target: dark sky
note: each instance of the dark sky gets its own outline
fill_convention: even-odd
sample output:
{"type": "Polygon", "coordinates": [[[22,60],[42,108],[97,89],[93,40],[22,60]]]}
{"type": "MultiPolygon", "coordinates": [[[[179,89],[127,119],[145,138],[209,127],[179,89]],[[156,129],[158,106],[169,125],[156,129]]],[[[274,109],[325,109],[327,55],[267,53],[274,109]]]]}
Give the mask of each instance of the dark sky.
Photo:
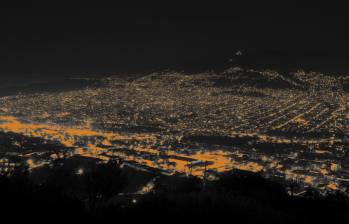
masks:
{"type": "Polygon", "coordinates": [[[263,63],[269,66],[306,66],[321,67],[326,69],[349,71],[347,52],[349,48],[348,35],[349,19],[345,14],[333,12],[325,6],[287,6],[281,7],[259,6],[219,5],[215,6],[199,4],[195,5],[179,6],[167,5],[99,8],[88,6],[61,7],[57,6],[45,7],[30,6],[1,8],[0,17],[1,32],[0,41],[0,76],[17,77],[22,78],[29,75],[39,75],[47,77],[54,77],[75,74],[109,74],[121,72],[141,72],[169,68],[193,70],[229,66],[229,60],[237,50],[241,50],[249,63],[258,65],[263,63]]]}

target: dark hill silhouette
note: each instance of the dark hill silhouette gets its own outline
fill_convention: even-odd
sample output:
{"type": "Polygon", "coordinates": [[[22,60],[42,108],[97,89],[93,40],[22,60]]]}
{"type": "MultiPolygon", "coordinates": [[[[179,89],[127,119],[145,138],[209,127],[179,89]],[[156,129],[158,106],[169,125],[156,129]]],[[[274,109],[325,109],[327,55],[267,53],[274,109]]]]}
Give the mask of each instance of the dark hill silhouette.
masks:
{"type": "MultiPolygon", "coordinates": [[[[272,223],[314,223],[314,221],[323,221],[348,220],[347,212],[349,208],[348,198],[340,194],[333,194],[326,196],[321,196],[310,188],[304,197],[295,197],[287,194],[285,188],[281,185],[263,178],[259,175],[237,170],[232,172],[223,174],[219,179],[205,183],[200,179],[192,177],[169,176],[157,175],[153,191],[144,195],[130,194],[121,194],[135,171],[120,169],[119,164],[114,162],[98,165],[88,162],[90,168],[82,175],[77,175],[64,165],[52,168],[48,168],[47,177],[43,182],[32,182],[32,174],[25,172],[17,171],[10,177],[0,176],[0,189],[2,217],[10,217],[15,221],[20,215],[29,218],[36,218],[39,222],[48,220],[63,221],[68,217],[72,220],[78,220],[83,223],[119,221],[123,217],[129,220],[136,218],[155,220],[193,218],[198,221],[214,217],[219,220],[224,217],[234,220],[242,220],[246,223],[255,222],[262,220],[272,223]]],[[[79,166],[76,160],[75,166],[79,166]]]]}

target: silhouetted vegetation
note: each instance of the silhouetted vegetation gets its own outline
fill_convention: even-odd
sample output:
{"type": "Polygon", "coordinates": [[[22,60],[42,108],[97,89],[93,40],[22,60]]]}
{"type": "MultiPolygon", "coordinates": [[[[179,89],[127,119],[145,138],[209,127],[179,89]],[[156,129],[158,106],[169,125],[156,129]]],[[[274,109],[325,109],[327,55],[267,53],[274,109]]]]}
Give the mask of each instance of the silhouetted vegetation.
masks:
{"type": "Polygon", "coordinates": [[[347,214],[349,210],[348,199],[343,195],[338,193],[326,196],[321,196],[314,190],[310,190],[302,197],[295,197],[287,194],[284,186],[263,178],[259,175],[241,171],[235,171],[221,175],[219,179],[205,183],[200,179],[193,177],[167,176],[151,174],[126,168],[121,168],[119,162],[110,162],[106,164],[96,164],[91,160],[80,159],[69,162],[65,162],[52,168],[46,167],[30,173],[26,172],[15,171],[10,177],[4,176],[0,177],[0,186],[1,208],[2,214],[16,219],[18,214],[30,218],[43,219],[47,216],[56,221],[70,217],[85,221],[99,221],[118,220],[122,215],[130,218],[145,217],[158,220],[159,216],[165,215],[170,219],[178,219],[188,215],[196,219],[207,218],[213,216],[219,218],[228,216],[233,220],[242,219],[246,222],[264,220],[281,223],[312,223],[317,220],[321,221],[339,219],[337,218],[348,219],[347,214]],[[151,192],[144,194],[135,194],[129,187],[134,178],[143,178],[143,180],[138,182],[138,186],[142,186],[150,180],[155,177],[154,186],[151,192]],[[76,170],[79,166],[84,168],[76,170]]]}

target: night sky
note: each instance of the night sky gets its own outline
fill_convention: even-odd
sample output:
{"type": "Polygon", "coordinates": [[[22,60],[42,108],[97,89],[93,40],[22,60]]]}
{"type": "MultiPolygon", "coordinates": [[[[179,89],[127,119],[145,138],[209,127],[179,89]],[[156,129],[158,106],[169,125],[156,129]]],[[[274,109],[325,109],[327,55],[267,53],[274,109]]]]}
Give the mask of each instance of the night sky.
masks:
{"type": "Polygon", "coordinates": [[[236,51],[241,50],[244,58],[243,62],[250,65],[283,68],[307,67],[329,71],[349,72],[347,63],[349,46],[348,39],[349,18],[340,13],[332,13],[326,7],[308,6],[287,6],[280,8],[253,6],[243,7],[238,5],[215,6],[198,4],[183,6],[160,6],[114,7],[102,8],[77,6],[65,7],[54,6],[42,8],[35,6],[11,7],[1,8],[0,15],[1,34],[0,39],[0,76],[22,79],[29,76],[56,77],[80,74],[113,74],[121,72],[146,72],[164,69],[177,69],[195,71],[207,69],[218,69],[226,67],[238,61],[229,62],[236,51]]]}

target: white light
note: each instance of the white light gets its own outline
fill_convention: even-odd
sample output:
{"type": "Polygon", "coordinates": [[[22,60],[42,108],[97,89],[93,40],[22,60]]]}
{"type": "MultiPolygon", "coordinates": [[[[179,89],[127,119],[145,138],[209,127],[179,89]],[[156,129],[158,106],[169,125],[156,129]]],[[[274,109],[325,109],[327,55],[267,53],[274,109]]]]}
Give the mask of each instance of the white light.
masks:
{"type": "Polygon", "coordinates": [[[76,174],[79,175],[83,175],[84,174],[84,170],[81,168],[77,170],[76,174]]]}

